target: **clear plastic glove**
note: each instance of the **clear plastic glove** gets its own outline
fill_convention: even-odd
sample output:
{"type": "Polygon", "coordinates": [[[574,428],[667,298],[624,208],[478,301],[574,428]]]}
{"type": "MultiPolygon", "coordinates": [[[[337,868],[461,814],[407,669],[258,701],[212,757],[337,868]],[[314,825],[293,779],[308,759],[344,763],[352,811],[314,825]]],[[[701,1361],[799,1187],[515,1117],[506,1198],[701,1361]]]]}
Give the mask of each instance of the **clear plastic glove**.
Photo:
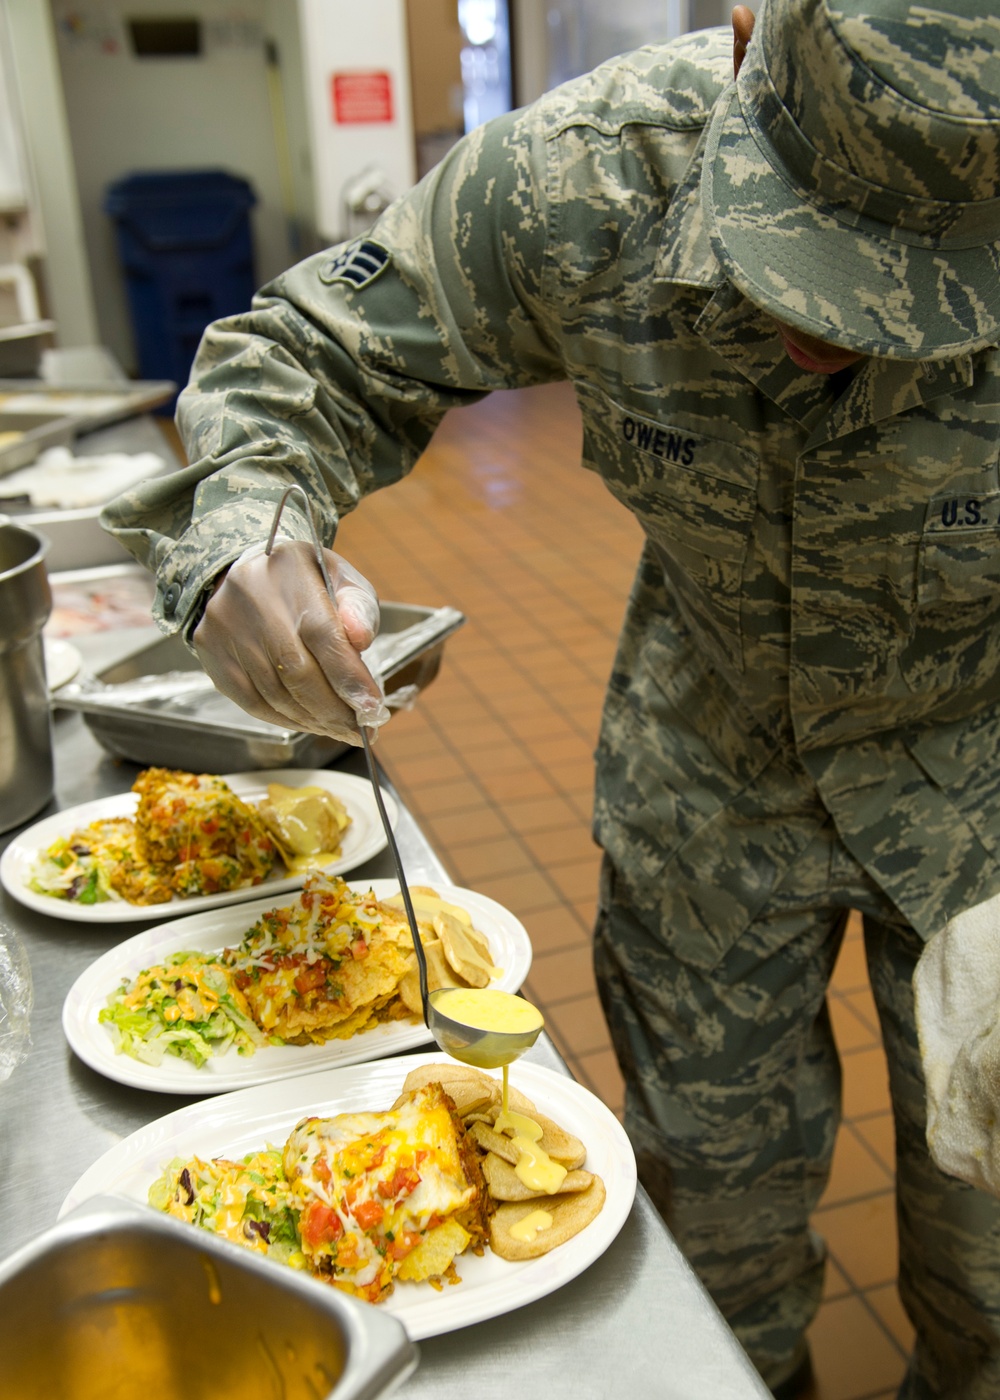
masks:
{"type": "Polygon", "coordinates": [[[913,981],[917,1025],[926,1086],[928,1147],[935,1162],[943,1171],[1000,1196],[1000,919],[1000,895],[959,914],[929,941],[915,969],[913,981]]]}
{"type": "Polygon", "coordinates": [[[216,589],[192,638],[199,659],[218,690],[256,717],[281,726],[359,744],[358,724],[374,730],[389,718],[381,687],[362,662],[360,652],[370,645],[379,628],[379,608],[375,591],[365,578],[333,551],[324,551],[335,599],[328,597],[311,544],[286,539],[275,544],[269,557],[262,547],[248,550],[232,565],[216,589]]]}

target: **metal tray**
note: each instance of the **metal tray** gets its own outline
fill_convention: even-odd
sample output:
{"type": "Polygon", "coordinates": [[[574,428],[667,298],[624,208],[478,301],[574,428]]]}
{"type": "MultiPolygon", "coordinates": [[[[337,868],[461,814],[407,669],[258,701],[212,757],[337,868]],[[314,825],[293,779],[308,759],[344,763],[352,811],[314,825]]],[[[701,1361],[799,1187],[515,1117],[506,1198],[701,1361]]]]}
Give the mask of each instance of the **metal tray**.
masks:
{"type": "Polygon", "coordinates": [[[55,410],[5,411],[0,405],[0,477],[33,463],[43,450],[51,447],[65,445],[72,441],[76,430],[76,423],[72,418],[55,410]],[[16,439],[5,441],[1,435],[9,432],[20,434],[16,439]]]}
{"type": "Polygon", "coordinates": [[[398,1319],[217,1237],[134,1202],[99,1195],[79,1207],[0,1266],[0,1342],[4,1358],[4,1394],[26,1400],[82,1400],[143,1395],[169,1400],[240,1396],[240,1400],[323,1400],[375,1400],[395,1387],[417,1364],[417,1352],[398,1319]]]}
{"type": "MultiPolygon", "coordinates": [[[[139,763],[210,772],[243,771],[275,767],[321,767],[348,747],[329,737],[306,734],[255,719],[218,692],[179,636],[159,639],[96,675],[62,687],[53,698],[53,706],[81,711],[89,728],[106,751],[139,763]]],[[[390,697],[408,685],[421,692],[434,679],[440,666],[445,640],[466,621],[456,609],[382,602],[380,634],[363,657],[390,697]]]]}
{"type": "Polygon", "coordinates": [[[131,381],[96,384],[54,384],[41,380],[0,378],[0,433],[10,431],[23,433],[20,438],[5,445],[0,441],[0,476],[32,464],[45,448],[67,444],[80,435],[147,411],[164,403],[174,394],[177,385],[168,381],[131,381]]]}

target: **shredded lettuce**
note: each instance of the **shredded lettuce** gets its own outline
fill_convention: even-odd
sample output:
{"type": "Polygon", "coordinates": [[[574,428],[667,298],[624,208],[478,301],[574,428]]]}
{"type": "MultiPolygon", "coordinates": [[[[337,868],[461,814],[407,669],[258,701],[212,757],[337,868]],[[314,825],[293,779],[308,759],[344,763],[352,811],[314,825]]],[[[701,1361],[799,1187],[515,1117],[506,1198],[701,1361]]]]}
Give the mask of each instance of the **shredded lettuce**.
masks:
{"type": "Polygon", "coordinates": [[[268,1044],[268,1039],[248,1016],[240,1010],[231,992],[227,971],[217,955],[197,952],[179,952],[169,956],[163,964],[142,971],[137,978],[122,983],[98,1014],[98,1021],[108,1027],[116,1053],[124,1053],[144,1063],[157,1067],[167,1053],[185,1059],[200,1068],[210,1057],[224,1053],[233,1045],[240,1054],[253,1054],[256,1048],[268,1044]],[[206,1007],[199,993],[198,976],[219,1001],[214,1008],[206,1007]]]}

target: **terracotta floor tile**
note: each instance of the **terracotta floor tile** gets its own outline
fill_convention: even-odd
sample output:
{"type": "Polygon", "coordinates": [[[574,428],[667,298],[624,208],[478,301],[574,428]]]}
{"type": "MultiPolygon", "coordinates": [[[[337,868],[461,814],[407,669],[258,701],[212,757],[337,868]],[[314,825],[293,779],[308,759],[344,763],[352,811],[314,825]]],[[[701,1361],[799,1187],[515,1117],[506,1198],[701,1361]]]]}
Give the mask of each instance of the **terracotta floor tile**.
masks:
{"type": "Polygon", "coordinates": [[[589,949],[573,949],[537,954],[534,958],[527,982],[530,998],[538,1004],[551,1005],[595,991],[595,982],[589,949]]]}
{"type": "Polygon", "coordinates": [[[827,1258],[825,1269],[823,1296],[824,1301],[837,1297],[844,1296],[854,1291],[843,1272],[832,1259],[827,1258]]]}
{"type": "Polygon", "coordinates": [[[875,1113],[885,1109],[889,1103],[888,1075],[884,1053],[880,1047],[842,1055],[844,1075],[843,1098],[843,1111],[846,1117],[875,1113]]]}
{"type": "Polygon", "coordinates": [[[864,1297],[866,1302],[874,1311],[901,1348],[907,1353],[911,1351],[915,1335],[913,1326],[902,1304],[895,1283],[865,1290],[864,1297]]]}
{"type": "Polygon", "coordinates": [[[816,1388],[816,1400],[861,1400],[888,1389],[891,1394],[903,1377],[906,1363],[899,1350],[858,1297],[837,1298],[823,1304],[809,1332],[809,1338],[819,1382],[816,1388]]]}
{"type": "Polygon", "coordinates": [[[602,1010],[596,992],[548,1007],[543,1008],[546,1019],[546,1026],[556,1043],[567,1051],[581,1056],[610,1045],[610,1040],[602,1010]]]}
{"type": "Polygon", "coordinates": [[[521,828],[522,839],[539,864],[546,867],[580,860],[591,861],[596,848],[590,831],[574,816],[570,824],[552,829],[527,833],[521,828]]]}
{"type": "Polygon", "coordinates": [[[564,897],[570,901],[581,898],[596,895],[601,857],[600,851],[594,846],[592,853],[584,860],[550,865],[545,868],[550,879],[564,897]]]}
{"type": "Polygon", "coordinates": [[[820,1203],[821,1208],[854,1200],[891,1188],[893,1184],[892,1175],[868,1150],[848,1125],[844,1124],[838,1132],[829,1183],[820,1203]]]}
{"type": "Polygon", "coordinates": [[[894,1123],[891,1111],[851,1121],[851,1129],[861,1137],[869,1148],[890,1171],[895,1171],[895,1140],[894,1123]]]}
{"type": "Polygon", "coordinates": [[[877,1035],[866,1021],[862,1020],[854,1011],[854,997],[838,994],[831,994],[828,1000],[837,1046],[842,1056],[845,1052],[876,1047],[880,1043],[877,1035]]]}
{"type": "Polygon", "coordinates": [[[881,1042],[881,1026],[875,1002],[870,987],[866,984],[864,987],[852,992],[842,993],[842,997],[856,1017],[869,1027],[873,1035],[881,1042]]]}
{"type": "Polygon", "coordinates": [[[836,990],[846,992],[866,987],[868,983],[867,963],[865,957],[863,941],[856,938],[844,939],[835,968],[831,984],[836,990]]]}
{"type": "Polygon", "coordinates": [[[576,1062],[581,1080],[615,1113],[620,1115],[624,1104],[624,1084],[613,1049],[606,1048],[578,1056],[576,1062]]]}
{"type": "Polygon", "coordinates": [[[511,800],[504,804],[504,813],[511,826],[527,841],[529,834],[548,831],[576,825],[580,822],[572,800],[559,794],[511,800]]]}
{"type": "Polygon", "coordinates": [[[544,875],[535,871],[527,871],[511,875],[482,877],[477,882],[478,891],[498,901],[523,920],[534,911],[551,907],[558,899],[558,893],[544,875]]]}
{"type": "Polygon", "coordinates": [[[507,876],[533,870],[534,865],[530,855],[522,843],[515,838],[507,836],[470,845],[457,846],[450,851],[451,863],[463,884],[475,888],[481,880],[496,876],[507,876]]]}
{"type": "Polygon", "coordinates": [[[534,766],[516,767],[508,767],[506,769],[482,775],[482,785],[493,801],[502,806],[508,801],[533,797],[552,796],[556,791],[555,786],[548,776],[534,766]]]}
{"type": "Polygon", "coordinates": [[[897,1269],[897,1237],[894,1193],[888,1191],[852,1203],[821,1208],[815,1213],[814,1222],[819,1233],[825,1238],[831,1256],[853,1285],[860,1289],[889,1283],[895,1280],[897,1269]]]}
{"type": "Polygon", "coordinates": [[[417,790],[410,787],[408,780],[399,779],[398,783],[407,803],[420,817],[451,813],[480,808],[483,803],[483,793],[472,781],[457,781],[427,784],[417,790]]]}
{"type": "Polygon", "coordinates": [[[449,850],[480,842],[486,839],[502,837],[509,834],[509,826],[500,812],[489,806],[483,805],[478,808],[469,809],[460,813],[444,814],[428,819],[426,823],[433,841],[438,845],[449,850]]]}
{"type": "Polygon", "coordinates": [[[591,939],[589,925],[585,925],[572,907],[560,903],[546,908],[541,908],[521,916],[528,931],[536,956],[549,952],[564,951],[568,948],[576,948],[589,962],[591,939]]]}

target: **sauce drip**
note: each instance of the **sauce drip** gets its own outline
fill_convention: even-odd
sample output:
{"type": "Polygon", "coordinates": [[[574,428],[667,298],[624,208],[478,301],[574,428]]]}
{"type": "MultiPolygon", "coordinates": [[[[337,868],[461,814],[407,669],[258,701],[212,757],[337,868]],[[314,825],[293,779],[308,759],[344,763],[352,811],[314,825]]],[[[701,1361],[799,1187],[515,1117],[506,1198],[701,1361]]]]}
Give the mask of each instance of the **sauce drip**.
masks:
{"type": "Polygon", "coordinates": [[[511,1237],[519,1241],[529,1243],[541,1232],[552,1227],[553,1218],[547,1211],[536,1209],[510,1227],[509,1233],[511,1237]]]}

